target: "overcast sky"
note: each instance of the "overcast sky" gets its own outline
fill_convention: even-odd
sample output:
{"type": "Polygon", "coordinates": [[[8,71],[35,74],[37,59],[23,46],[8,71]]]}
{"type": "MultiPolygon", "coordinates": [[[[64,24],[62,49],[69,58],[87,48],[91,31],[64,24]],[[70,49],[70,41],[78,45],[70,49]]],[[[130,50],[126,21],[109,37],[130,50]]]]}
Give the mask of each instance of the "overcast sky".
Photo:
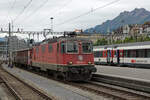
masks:
{"type": "Polygon", "coordinates": [[[8,22],[10,21],[14,23],[14,27],[17,28],[22,28],[25,30],[30,30],[35,31],[39,30],[39,31],[45,28],[51,28],[51,22],[50,18],[53,17],[54,19],[53,18],[54,31],[71,31],[77,29],[83,29],[83,30],[94,26],[103,22],[107,20],[110,20],[117,16],[121,12],[125,11],[130,11],[136,8],[144,8],[150,11],[150,0],[0,0],[0,27],[3,27],[3,29],[7,30],[8,22]],[[83,14],[90,11],[92,11],[90,13],[86,15],[81,17],[76,17],[83,14]],[[94,9],[98,8],[99,7],[103,7],[101,8],[100,8],[95,11],[94,9]],[[115,1],[117,2],[110,4],[110,2],[114,2],[115,1]]]}

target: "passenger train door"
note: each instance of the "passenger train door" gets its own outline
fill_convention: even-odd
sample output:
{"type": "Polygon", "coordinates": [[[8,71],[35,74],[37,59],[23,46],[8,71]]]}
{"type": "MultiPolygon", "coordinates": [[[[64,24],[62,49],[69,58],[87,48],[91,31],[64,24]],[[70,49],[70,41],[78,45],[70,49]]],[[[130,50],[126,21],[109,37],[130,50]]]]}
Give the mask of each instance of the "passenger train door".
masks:
{"type": "Polygon", "coordinates": [[[119,54],[120,56],[119,51],[118,49],[116,53],[117,59],[117,64],[120,64],[120,57],[119,54]]]}
{"type": "Polygon", "coordinates": [[[110,59],[111,51],[109,50],[107,50],[107,63],[110,63],[110,59]]]}

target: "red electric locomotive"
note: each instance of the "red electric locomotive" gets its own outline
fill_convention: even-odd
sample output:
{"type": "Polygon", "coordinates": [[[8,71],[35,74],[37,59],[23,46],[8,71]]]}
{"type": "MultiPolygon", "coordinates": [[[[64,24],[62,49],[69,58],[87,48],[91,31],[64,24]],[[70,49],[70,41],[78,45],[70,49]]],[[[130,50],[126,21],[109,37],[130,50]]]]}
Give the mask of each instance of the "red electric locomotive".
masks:
{"type": "MultiPolygon", "coordinates": [[[[65,80],[72,81],[89,80],[91,77],[93,72],[96,72],[96,68],[94,66],[94,58],[93,51],[92,42],[87,39],[80,38],[76,37],[68,37],[62,36],[64,37],[55,38],[46,40],[39,44],[28,50],[28,57],[24,57],[27,61],[26,60],[28,67],[29,67],[45,71],[49,73],[53,73],[55,76],[55,77],[59,76],[63,76],[65,80]]],[[[20,63],[21,62],[15,61],[16,64],[20,63]]]]}

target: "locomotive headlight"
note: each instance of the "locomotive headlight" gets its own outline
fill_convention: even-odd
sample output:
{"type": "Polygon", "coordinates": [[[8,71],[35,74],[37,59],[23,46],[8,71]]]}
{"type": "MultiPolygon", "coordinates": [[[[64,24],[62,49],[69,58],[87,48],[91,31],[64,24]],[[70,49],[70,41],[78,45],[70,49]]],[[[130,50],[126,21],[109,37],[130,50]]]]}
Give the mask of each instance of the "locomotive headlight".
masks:
{"type": "Polygon", "coordinates": [[[92,64],[92,62],[88,62],[88,64],[92,64]]]}
{"type": "Polygon", "coordinates": [[[70,62],[68,63],[71,65],[74,63],[70,62]]]}

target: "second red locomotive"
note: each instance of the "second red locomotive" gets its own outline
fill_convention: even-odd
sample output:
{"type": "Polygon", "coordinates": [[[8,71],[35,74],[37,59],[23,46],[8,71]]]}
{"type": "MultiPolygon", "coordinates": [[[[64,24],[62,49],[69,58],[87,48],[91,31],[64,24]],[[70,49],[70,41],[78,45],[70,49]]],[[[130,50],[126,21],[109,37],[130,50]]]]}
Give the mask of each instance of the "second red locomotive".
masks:
{"type": "Polygon", "coordinates": [[[96,68],[94,66],[94,58],[93,51],[92,42],[86,39],[74,37],[68,37],[62,36],[64,37],[55,38],[46,40],[39,44],[31,48],[32,49],[21,50],[14,52],[14,58],[13,63],[17,66],[25,66],[28,68],[36,69],[46,71],[47,73],[51,73],[54,74],[55,77],[62,76],[63,76],[65,80],[71,81],[90,80],[93,72],[96,72],[96,68]]]}

